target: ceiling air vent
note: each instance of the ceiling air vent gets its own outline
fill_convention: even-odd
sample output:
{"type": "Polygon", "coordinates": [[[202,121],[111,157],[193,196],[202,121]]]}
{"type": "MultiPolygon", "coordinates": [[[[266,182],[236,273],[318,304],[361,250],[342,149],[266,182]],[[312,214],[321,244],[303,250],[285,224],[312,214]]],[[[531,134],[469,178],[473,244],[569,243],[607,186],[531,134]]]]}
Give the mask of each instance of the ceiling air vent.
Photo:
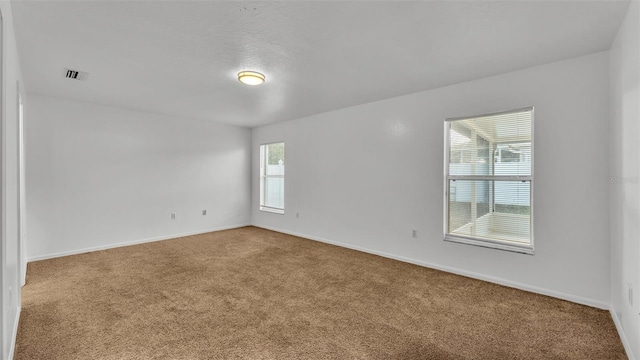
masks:
{"type": "Polygon", "coordinates": [[[81,80],[85,80],[89,77],[89,73],[84,72],[70,69],[65,69],[65,77],[69,79],[81,80]]]}

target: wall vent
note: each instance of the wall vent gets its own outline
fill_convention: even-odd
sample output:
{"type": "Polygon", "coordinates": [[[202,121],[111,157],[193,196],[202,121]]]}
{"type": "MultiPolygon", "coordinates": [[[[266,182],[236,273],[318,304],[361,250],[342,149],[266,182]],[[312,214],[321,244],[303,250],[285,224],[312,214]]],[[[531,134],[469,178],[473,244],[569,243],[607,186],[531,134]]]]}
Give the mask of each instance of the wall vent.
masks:
{"type": "Polygon", "coordinates": [[[84,72],[76,70],[74,70],[66,68],[65,71],[65,77],[69,79],[81,80],[85,80],[89,77],[89,73],[84,72]]]}

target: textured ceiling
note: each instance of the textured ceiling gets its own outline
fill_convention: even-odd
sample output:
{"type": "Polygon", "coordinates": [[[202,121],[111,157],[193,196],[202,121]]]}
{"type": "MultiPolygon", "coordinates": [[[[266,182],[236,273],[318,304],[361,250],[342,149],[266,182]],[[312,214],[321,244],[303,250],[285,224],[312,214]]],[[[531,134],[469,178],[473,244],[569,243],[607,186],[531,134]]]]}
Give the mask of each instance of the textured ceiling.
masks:
{"type": "Polygon", "coordinates": [[[461,82],[608,49],[628,7],[627,1],[532,1],[398,2],[224,2],[202,1],[14,1],[12,5],[17,39],[27,91],[89,102],[252,127],[295,118],[461,82]],[[235,74],[246,69],[259,71],[267,75],[267,83],[258,87],[249,87],[238,82],[235,74]],[[91,73],[87,81],[68,80],[63,77],[64,67],[91,73]]]}

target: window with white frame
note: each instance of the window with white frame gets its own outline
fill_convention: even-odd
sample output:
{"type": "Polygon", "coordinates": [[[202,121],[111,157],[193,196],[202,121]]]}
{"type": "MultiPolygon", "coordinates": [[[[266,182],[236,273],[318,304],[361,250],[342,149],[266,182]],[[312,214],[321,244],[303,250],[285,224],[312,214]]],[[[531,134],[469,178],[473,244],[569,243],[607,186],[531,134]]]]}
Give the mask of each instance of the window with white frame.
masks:
{"type": "Polygon", "coordinates": [[[282,214],[284,214],[284,193],[285,171],[285,146],[284,142],[266,144],[260,145],[260,210],[282,214]]]}
{"type": "Polygon", "coordinates": [[[445,240],[530,254],[534,253],[533,238],[533,125],[534,113],[532,107],[499,113],[445,120],[445,201],[444,228],[445,240]]]}

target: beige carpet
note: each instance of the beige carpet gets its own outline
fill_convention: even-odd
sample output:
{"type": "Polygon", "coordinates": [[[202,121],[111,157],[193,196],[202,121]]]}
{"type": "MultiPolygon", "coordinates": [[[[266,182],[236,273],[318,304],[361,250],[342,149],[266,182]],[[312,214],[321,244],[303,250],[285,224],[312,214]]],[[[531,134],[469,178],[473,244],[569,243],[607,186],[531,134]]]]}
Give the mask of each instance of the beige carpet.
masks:
{"type": "Polygon", "coordinates": [[[304,239],[252,227],[241,228],[30,263],[28,267],[28,281],[23,292],[23,304],[15,359],[580,359],[627,359],[609,312],[304,239]]]}

